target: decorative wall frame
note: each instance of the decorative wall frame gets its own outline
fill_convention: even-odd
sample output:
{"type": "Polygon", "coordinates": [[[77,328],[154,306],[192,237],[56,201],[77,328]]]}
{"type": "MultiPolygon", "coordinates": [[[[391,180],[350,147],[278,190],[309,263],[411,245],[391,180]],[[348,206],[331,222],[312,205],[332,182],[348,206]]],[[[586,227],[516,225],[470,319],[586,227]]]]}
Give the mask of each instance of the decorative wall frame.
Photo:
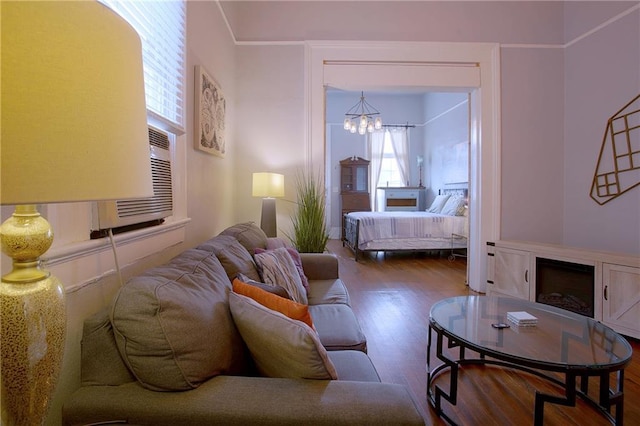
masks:
{"type": "Polygon", "coordinates": [[[195,148],[213,155],[224,157],[226,151],[225,130],[226,100],[220,87],[216,81],[212,78],[202,66],[196,66],[195,69],[195,132],[195,148]]]}
{"type": "Polygon", "coordinates": [[[608,120],[597,164],[592,183],[590,195],[595,202],[602,205],[640,185],[640,94],[618,111],[608,120]]]}

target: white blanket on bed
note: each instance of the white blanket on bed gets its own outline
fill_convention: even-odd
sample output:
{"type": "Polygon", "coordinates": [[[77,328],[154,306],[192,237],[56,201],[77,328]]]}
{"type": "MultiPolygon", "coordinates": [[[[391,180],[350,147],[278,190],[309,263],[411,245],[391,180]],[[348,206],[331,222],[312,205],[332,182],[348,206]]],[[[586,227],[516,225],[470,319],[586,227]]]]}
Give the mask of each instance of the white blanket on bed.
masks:
{"type": "Polygon", "coordinates": [[[450,240],[453,234],[467,236],[467,217],[443,215],[419,211],[408,212],[402,211],[395,212],[353,212],[348,215],[360,221],[358,240],[359,247],[364,247],[369,243],[373,241],[403,239],[411,238],[442,239],[450,240]]]}

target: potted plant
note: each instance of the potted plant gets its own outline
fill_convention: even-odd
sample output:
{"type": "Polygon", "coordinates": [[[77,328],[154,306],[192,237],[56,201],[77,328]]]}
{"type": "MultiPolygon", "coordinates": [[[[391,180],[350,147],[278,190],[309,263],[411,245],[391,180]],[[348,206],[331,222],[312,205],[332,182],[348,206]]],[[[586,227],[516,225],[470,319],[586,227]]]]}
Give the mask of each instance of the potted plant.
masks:
{"type": "Polygon", "coordinates": [[[296,210],[292,218],[293,228],[293,237],[289,236],[288,237],[299,252],[314,253],[320,253],[325,250],[329,235],[327,230],[325,214],[325,193],[321,184],[312,173],[307,174],[303,172],[299,172],[296,177],[296,185],[297,203],[296,210]]]}

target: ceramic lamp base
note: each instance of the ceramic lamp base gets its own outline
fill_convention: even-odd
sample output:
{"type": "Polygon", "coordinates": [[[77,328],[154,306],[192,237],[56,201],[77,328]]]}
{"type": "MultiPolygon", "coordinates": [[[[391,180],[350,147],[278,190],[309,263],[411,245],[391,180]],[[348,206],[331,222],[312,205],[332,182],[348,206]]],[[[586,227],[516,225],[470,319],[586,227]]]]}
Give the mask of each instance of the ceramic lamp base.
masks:
{"type": "Polygon", "coordinates": [[[63,356],[66,327],[64,293],[62,286],[55,277],[49,277],[36,282],[25,284],[8,283],[3,281],[0,285],[0,334],[3,340],[0,346],[2,387],[2,424],[6,426],[17,425],[39,425],[45,422],[50,403],[59,375],[63,356]]]}
{"type": "Polygon", "coordinates": [[[49,407],[60,372],[64,350],[66,329],[65,299],[63,285],[47,271],[40,268],[39,257],[46,252],[54,238],[47,221],[41,217],[34,205],[16,206],[16,212],[0,226],[1,250],[13,259],[13,270],[2,277],[0,284],[0,350],[1,424],[5,426],[41,425],[45,423],[49,407]]]}
{"type": "Polygon", "coordinates": [[[269,237],[277,237],[276,206],[276,198],[263,198],[262,202],[261,221],[261,228],[265,233],[269,237]]]}

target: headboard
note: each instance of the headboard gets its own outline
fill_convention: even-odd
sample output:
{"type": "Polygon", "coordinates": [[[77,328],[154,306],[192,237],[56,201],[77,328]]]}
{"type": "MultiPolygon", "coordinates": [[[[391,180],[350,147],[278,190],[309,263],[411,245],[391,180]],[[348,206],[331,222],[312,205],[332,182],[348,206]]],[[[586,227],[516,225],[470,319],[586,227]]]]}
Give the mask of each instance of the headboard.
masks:
{"type": "Polygon", "coordinates": [[[439,194],[441,195],[445,195],[447,194],[452,195],[456,195],[460,196],[464,198],[468,198],[468,189],[466,188],[444,188],[439,190],[439,194]]]}

